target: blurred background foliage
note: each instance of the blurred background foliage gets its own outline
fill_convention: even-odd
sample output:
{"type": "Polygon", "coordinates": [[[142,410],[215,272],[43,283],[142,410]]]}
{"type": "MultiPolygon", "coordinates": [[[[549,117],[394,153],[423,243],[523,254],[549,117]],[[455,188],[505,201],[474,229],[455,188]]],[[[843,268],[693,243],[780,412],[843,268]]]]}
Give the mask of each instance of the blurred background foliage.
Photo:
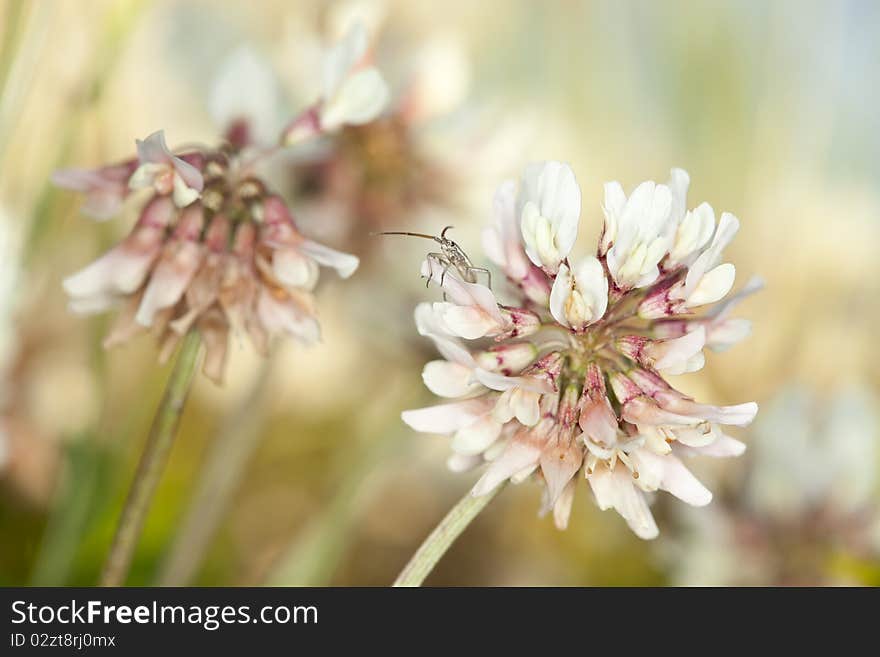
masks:
{"type": "Polygon", "coordinates": [[[496,185],[534,159],[570,161],[585,194],[580,249],[589,250],[600,230],[602,181],[618,179],[628,188],[645,179],[665,180],[672,165],[691,171],[691,197],[740,216],[743,228],[730,250],[741,281],[760,273],[768,287],[741,307],[755,327],[749,340],[676,383],[712,404],[756,400],[774,419],[740,434],[751,446],[744,459],[696,469],[720,493],[711,507],[686,514],[659,497],[661,539],[641,543],[615,514],[599,512],[585,490],[577,496],[570,528],[562,533],[537,515],[539,488],[527,484],[510,488],[475,522],[427,581],[436,585],[626,585],[746,583],[880,583],[876,426],[880,371],[874,340],[880,287],[880,117],[874,80],[880,55],[880,6],[872,2],[460,1],[314,2],[191,0],[0,0],[0,202],[3,302],[0,398],[0,584],[94,584],[168,369],[155,365],[156,347],[147,336],[108,353],[100,348],[108,318],[81,319],[68,314],[60,282],[126,233],[132,213],[98,225],[79,215],[76,195],[52,189],[48,175],[59,166],[93,166],[129,155],[135,139],[164,128],[171,144],[217,141],[207,99],[227,55],[245,45],[273,66],[287,114],[311,100],[320,75],[315,54],[358,16],[374,34],[373,56],[392,84],[398,109],[375,130],[341,137],[342,163],[330,183],[305,167],[284,182],[305,233],[361,255],[364,265],[350,282],[323,276],[318,296],[324,339],[315,349],[280,344],[267,365],[241,345],[222,389],[199,378],[135,558],[129,583],[386,585],[474,477],[445,471],[446,443],[413,435],[399,420],[400,410],[432,402],[419,377],[431,348],[414,333],[414,303],[431,296],[417,278],[423,243],[369,236],[378,227],[439,231],[446,223],[473,257],[496,185]],[[770,514],[752,504],[758,480],[774,482],[793,503],[770,514]],[[847,429],[812,414],[850,397],[861,401],[847,429]],[[864,481],[862,498],[844,504],[835,493],[856,475],[864,481]],[[204,487],[207,470],[227,493],[204,487]]]}

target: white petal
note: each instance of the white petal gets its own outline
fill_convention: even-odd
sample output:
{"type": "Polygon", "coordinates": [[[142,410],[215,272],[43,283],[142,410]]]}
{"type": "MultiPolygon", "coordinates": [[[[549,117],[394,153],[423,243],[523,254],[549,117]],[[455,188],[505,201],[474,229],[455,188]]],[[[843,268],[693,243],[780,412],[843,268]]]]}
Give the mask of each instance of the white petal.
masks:
{"type": "Polygon", "coordinates": [[[486,403],[482,400],[466,400],[466,401],[444,404],[418,409],[403,411],[401,415],[402,420],[413,429],[418,432],[444,434],[452,433],[473,422],[487,411],[486,403]]]}
{"type": "Polygon", "coordinates": [[[276,250],[272,257],[272,271],[275,277],[283,284],[290,287],[308,290],[313,289],[318,280],[319,272],[317,263],[312,259],[301,254],[297,249],[290,249],[276,250]]]}
{"type": "Polygon", "coordinates": [[[659,532],[643,494],[633,484],[631,475],[625,468],[619,467],[612,471],[602,466],[587,477],[593,491],[600,509],[614,508],[627,522],[636,535],[644,539],[652,539],[657,537],[659,532]]]}
{"type": "Polygon", "coordinates": [[[509,442],[503,453],[491,463],[489,467],[471,491],[473,496],[482,496],[493,490],[501,483],[517,473],[537,463],[541,452],[541,448],[522,434],[509,442]]]}
{"type": "Polygon", "coordinates": [[[153,271],[146,288],[135,318],[138,324],[145,326],[151,326],[156,313],[161,310],[171,307],[179,301],[197,271],[201,258],[201,252],[198,245],[194,243],[181,244],[176,253],[170,257],[163,256],[153,271]]]}
{"type": "Polygon", "coordinates": [[[170,171],[170,165],[166,163],[154,163],[148,162],[140,165],[133,173],[129,180],[128,184],[131,189],[142,189],[152,187],[155,179],[159,175],[170,171]]]}
{"type": "Polygon", "coordinates": [[[473,381],[472,371],[468,368],[459,364],[441,360],[428,362],[423,369],[422,377],[426,387],[438,396],[455,398],[465,396],[478,390],[482,387],[473,381]]]}
{"type": "Polygon", "coordinates": [[[692,293],[687,298],[685,305],[689,308],[716,302],[725,296],[732,288],[735,278],[735,266],[730,263],[724,263],[714,268],[703,276],[696,285],[692,293]]]}
{"type": "Polygon", "coordinates": [[[314,344],[320,340],[320,327],[316,319],[296,306],[293,301],[276,299],[274,295],[266,289],[261,289],[257,305],[257,314],[262,324],[270,334],[285,332],[297,338],[306,345],[314,344]]]}
{"type": "Polygon", "coordinates": [[[497,323],[478,308],[471,306],[460,306],[452,304],[443,304],[441,308],[441,316],[445,326],[453,334],[466,339],[477,339],[483,337],[498,328],[497,323]]]}
{"type": "Polygon", "coordinates": [[[502,424],[496,421],[490,416],[485,416],[477,421],[457,431],[451,444],[452,449],[457,453],[467,455],[473,455],[480,454],[495,442],[501,432],[502,424]]]}
{"type": "Polygon", "coordinates": [[[143,282],[157,254],[156,248],[145,254],[134,254],[120,247],[116,247],[80,271],[66,278],[63,282],[64,289],[72,297],[88,297],[105,293],[131,294],[138,289],[143,282]]]}
{"type": "Polygon", "coordinates": [[[673,168],[671,171],[670,180],[668,184],[672,197],[672,206],[671,217],[677,221],[681,220],[685,216],[687,209],[687,193],[690,181],[689,175],[685,170],[678,168],[673,168]]]}
{"type": "Polygon", "coordinates": [[[383,111],[390,97],[390,92],[387,84],[377,69],[370,67],[359,71],[348,77],[337,92],[321,109],[321,126],[330,132],[343,125],[360,125],[372,121],[383,111]]]}
{"type": "Polygon", "coordinates": [[[141,164],[148,163],[170,163],[172,155],[166,144],[164,130],[160,130],[153,133],[143,140],[136,140],[136,144],[139,160],[141,164]]]}
{"type": "Polygon", "coordinates": [[[528,166],[523,175],[518,206],[521,222],[522,235],[526,245],[526,252],[534,264],[545,267],[555,272],[561,260],[568,256],[576,240],[581,206],[581,193],[573,172],[568,165],[560,162],[549,161],[528,166]]]}
{"type": "Polygon", "coordinates": [[[483,463],[483,458],[479,455],[472,455],[453,453],[447,460],[447,466],[449,470],[456,473],[460,473],[468,471],[478,466],[483,463]]]}
{"type": "Polygon", "coordinates": [[[353,255],[338,251],[309,240],[305,240],[296,246],[301,252],[312,258],[321,265],[336,269],[340,277],[345,278],[349,278],[356,270],[359,265],[359,258],[353,255]]]}
{"type": "Polygon", "coordinates": [[[549,305],[551,314],[555,320],[565,327],[571,327],[566,316],[565,307],[572,289],[573,278],[567,264],[561,263],[551,290],[549,305]]]}
{"type": "Polygon", "coordinates": [[[571,512],[577,485],[574,478],[566,486],[553,507],[553,516],[555,525],[559,530],[563,530],[567,528],[571,512]]]}
{"type": "Polygon", "coordinates": [[[208,108],[215,125],[225,132],[238,121],[246,121],[249,131],[257,132],[256,139],[258,143],[269,144],[276,135],[280,125],[280,90],[274,71],[268,62],[248,47],[240,47],[224,59],[211,90],[208,108]]]}
{"type": "Polygon", "coordinates": [[[357,22],[350,29],[343,39],[330,50],[323,64],[323,96],[326,100],[334,95],[350,72],[363,56],[367,47],[367,33],[362,23],[357,22]]]}

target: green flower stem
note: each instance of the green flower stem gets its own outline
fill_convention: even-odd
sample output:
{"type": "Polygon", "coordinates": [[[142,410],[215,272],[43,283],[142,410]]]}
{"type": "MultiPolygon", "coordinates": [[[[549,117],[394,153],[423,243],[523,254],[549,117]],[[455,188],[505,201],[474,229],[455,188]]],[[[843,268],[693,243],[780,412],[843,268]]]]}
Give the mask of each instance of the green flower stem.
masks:
{"type": "Polygon", "coordinates": [[[155,417],[119,522],[118,528],[100,579],[101,586],[121,586],[127,577],[139,535],[143,528],[145,519],[160,478],[167,463],[194,374],[200,349],[200,336],[193,330],[185,338],[155,417]]]}
{"type": "Polygon", "coordinates": [[[416,587],[420,586],[452,544],[484,508],[496,497],[506,485],[502,483],[492,491],[480,497],[473,497],[469,491],[449,512],[421,545],[393,583],[393,587],[416,587]]]}

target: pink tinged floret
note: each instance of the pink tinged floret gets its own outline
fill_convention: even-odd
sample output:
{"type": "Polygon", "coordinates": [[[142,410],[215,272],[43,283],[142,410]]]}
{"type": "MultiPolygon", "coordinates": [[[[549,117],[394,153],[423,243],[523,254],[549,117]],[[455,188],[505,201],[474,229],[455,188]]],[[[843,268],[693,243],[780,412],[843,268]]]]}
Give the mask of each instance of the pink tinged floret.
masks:
{"type": "Polygon", "coordinates": [[[428,389],[438,396],[452,398],[464,397],[483,390],[482,384],[474,380],[473,368],[458,363],[445,360],[436,360],[428,363],[424,366],[422,374],[423,382],[428,389]]]}
{"type": "Polygon", "coordinates": [[[539,331],[542,326],[540,317],[535,313],[526,309],[502,306],[501,312],[505,319],[507,328],[504,332],[494,337],[497,340],[502,340],[523,337],[527,337],[539,331]]]}
{"type": "Polygon", "coordinates": [[[136,140],[139,165],[130,178],[129,185],[132,189],[151,187],[160,195],[172,195],[176,205],[186,207],[197,199],[204,187],[204,180],[200,171],[188,161],[171,153],[165,142],[164,131],[157,131],[142,141],[136,140]]]}
{"type": "Polygon", "coordinates": [[[606,394],[605,382],[601,370],[597,364],[592,363],[588,366],[585,379],[583,394],[579,403],[579,424],[587,439],[604,447],[609,447],[615,444],[618,431],[618,421],[606,394]]]}
{"type": "Polygon", "coordinates": [[[220,385],[223,381],[226,367],[229,338],[229,325],[220,311],[214,309],[201,317],[199,321],[199,329],[205,348],[205,356],[202,369],[203,373],[214,382],[220,385]]]}
{"type": "Polygon", "coordinates": [[[284,128],[281,139],[282,143],[288,146],[292,146],[320,135],[322,131],[320,123],[320,103],[316,103],[315,105],[305,110],[284,128]]]}
{"type": "Polygon", "coordinates": [[[576,444],[571,430],[558,429],[550,438],[547,445],[541,454],[540,467],[546,483],[549,497],[548,502],[551,506],[556,504],[568,484],[580,469],[582,465],[584,456],[583,449],[576,444]]]}
{"type": "Polygon", "coordinates": [[[699,370],[705,362],[701,351],[706,342],[706,330],[702,327],[697,325],[693,330],[678,337],[661,340],[655,340],[642,336],[626,336],[619,338],[616,344],[620,351],[643,366],[670,374],[678,374],[699,370]]]}
{"type": "Polygon", "coordinates": [[[403,421],[414,430],[422,433],[451,434],[473,423],[491,411],[494,402],[486,398],[479,398],[457,402],[437,405],[425,408],[403,411],[401,415],[403,421]]]}
{"type": "Polygon", "coordinates": [[[486,471],[472,489],[472,495],[476,497],[484,495],[490,492],[503,482],[521,472],[537,465],[548,438],[549,431],[552,427],[552,421],[546,421],[532,430],[523,430],[514,435],[500,455],[492,461],[486,471]]]}
{"type": "Polygon", "coordinates": [[[55,171],[50,179],[58,187],[86,193],[86,200],[82,208],[83,212],[94,219],[101,220],[109,219],[118,213],[129,192],[128,181],[136,167],[136,160],[89,170],[83,169],[66,169],[55,171]]]}
{"type": "Polygon", "coordinates": [[[259,292],[257,303],[257,312],[260,322],[270,335],[286,333],[298,339],[307,346],[320,341],[320,328],[316,319],[297,304],[292,297],[279,298],[266,288],[262,287],[259,292]]]}
{"type": "Polygon", "coordinates": [[[661,410],[681,418],[690,418],[691,422],[675,421],[670,421],[669,424],[693,424],[693,420],[702,421],[709,421],[727,425],[745,426],[753,420],[758,410],[757,404],[753,402],[729,406],[715,406],[698,403],[674,389],[663,381],[659,376],[643,369],[636,368],[629,372],[629,378],[637,384],[640,389],[644,390],[661,410]]]}
{"type": "Polygon", "coordinates": [[[87,313],[104,311],[116,297],[133,293],[142,285],[161,250],[164,240],[165,227],[171,222],[177,211],[169,199],[155,199],[144,208],[132,233],[117,246],[87,267],[66,279],[63,284],[66,291],[71,298],[71,309],[75,312],[87,313]]]}
{"type": "MultiPolygon", "coordinates": [[[[508,181],[501,185],[495,194],[492,207],[493,213],[493,224],[484,229],[482,236],[483,247],[490,260],[501,268],[507,277],[514,283],[519,285],[527,278],[534,267],[525,254],[521,237],[516,210],[516,182],[508,181]]],[[[542,273],[542,277],[546,282],[546,277],[542,273]]]]}
{"type": "Polygon", "coordinates": [[[494,345],[476,355],[476,364],[482,369],[508,376],[519,373],[533,362],[537,355],[538,349],[534,344],[527,342],[494,345]]]}
{"type": "Polygon", "coordinates": [[[504,424],[495,420],[490,414],[486,414],[473,422],[458,429],[453,437],[451,448],[457,453],[465,455],[473,455],[482,454],[496,442],[501,434],[504,424]]]}
{"type": "Polygon", "coordinates": [[[619,464],[611,470],[605,463],[600,463],[593,472],[586,475],[600,509],[605,510],[613,508],[624,518],[631,529],[639,537],[647,540],[654,539],[660,534],[643,493],[634,485],[630,472],[619,464]]]}
{"type": "Polygon", "coordinates": [[[638,486],[646,491],[665,490],[685,502],[694,506],[705,506],[711,502],[712,494],[684,465],[678,458],[670,454],[658,455],[648,449],[640,448],[633,451],[630,455],[632,462],[638,473],[638,486]]]}
{"type": "Polygon", "coordinates": [[[201,264],[204,252],[203,247],[199,241],[204,223],[204,212],[200,205],[194,205],[184,210],[171,240],[166,244],[152,273],[136,316],[136,321],[144,326],[152,326],[158,312],[172,307],[180,300],[201,264]]]}

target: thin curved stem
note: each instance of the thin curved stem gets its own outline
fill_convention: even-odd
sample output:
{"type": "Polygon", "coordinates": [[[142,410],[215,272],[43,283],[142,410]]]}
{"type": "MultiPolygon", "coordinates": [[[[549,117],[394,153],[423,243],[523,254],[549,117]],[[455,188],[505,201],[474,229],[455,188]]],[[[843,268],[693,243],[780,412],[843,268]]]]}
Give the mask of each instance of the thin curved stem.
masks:
{"type": "Polygon", "coordinates": [[[159,407],[157,411],[132,484],[128,494],[114,539],[100,579],[101,586],[118,586],[123,585],[128,574],[138,538],[142,531],[145,519],[160,478],[165,468],[189,391],[199,354],[200,338],[197,332],[192,331],[185,338],[159,407]]]}
{"type": "Polygon", "coordinates": [[[498,495],[506,484],[501,484],[485,495],[478,497],[471,496],[470,491],[454,506],[421,545],[393,583],[393,587],[419,587],[458,537],[484,508],[498,495]]]}
{"type": "Polygon", "coordinates": [[[234,413],[225,421],[211,447],[177,537],[160,572],[158,582],[160,586],[186,586],[200,567],[224,514],[263,435],[266,406],[266,391],[270,383],[276,358],[270,356],[264,360],[250,391],[234,413]]]}

